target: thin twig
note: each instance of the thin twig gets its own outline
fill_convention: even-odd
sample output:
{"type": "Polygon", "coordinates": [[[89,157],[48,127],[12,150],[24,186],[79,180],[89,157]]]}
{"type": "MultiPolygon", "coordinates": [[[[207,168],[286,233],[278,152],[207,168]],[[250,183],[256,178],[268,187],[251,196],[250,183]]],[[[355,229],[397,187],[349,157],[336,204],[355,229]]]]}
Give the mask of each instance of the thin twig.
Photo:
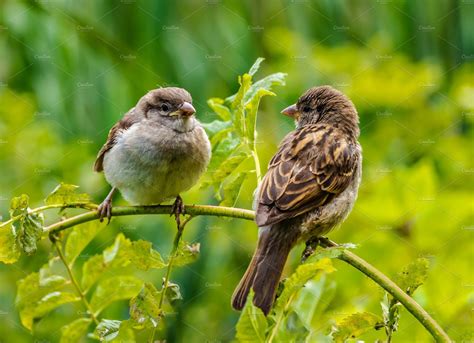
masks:
{"type": "Polygon", "coordinates": [[[67,271],[71,281],[80,297],[88,312],[93,321],[94,321],[98,326],[99,322],[97,318],[92,310],[88,301],[78,282],[74,276],[72,271],[67,260],[62,252],[61,246],[58,240],[54,239],[52,239],[53,242],[58,253],[59,258],[60,258],[64,265],[67,271]]]}

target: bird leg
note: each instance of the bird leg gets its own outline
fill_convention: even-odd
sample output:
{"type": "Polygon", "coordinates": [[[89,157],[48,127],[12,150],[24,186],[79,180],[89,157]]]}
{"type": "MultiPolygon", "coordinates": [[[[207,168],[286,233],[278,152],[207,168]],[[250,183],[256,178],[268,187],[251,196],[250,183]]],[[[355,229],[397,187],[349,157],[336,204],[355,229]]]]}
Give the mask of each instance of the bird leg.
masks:
{"type": "Polygon", "coordinates": [[[180,227],[180,215],[185,213],[184,204],[182,198],[178,195],[176,198],[175,202],[173,203],[172,208],[171,215],[174,215],[178,229],[179,231],[180,227]]]}
{"type": "Polygon", "coordinates": [[[301,261],[302,263],[304,262],[313,254],[319,243],[319,237],[314,237],[306,241],[306,246],[303,252],[301,257],[301,261]]]}
{"type": "Polygon", "coordinates": [[[117,188],[113,187],[102,203],[98,206],[97,210],[99,215],[100,222],[103,222],[104,217],[108,217],[106,218],[108,219],[107,224],[109,224],[112,216],[112,199],[116,189],[117,188]]]}

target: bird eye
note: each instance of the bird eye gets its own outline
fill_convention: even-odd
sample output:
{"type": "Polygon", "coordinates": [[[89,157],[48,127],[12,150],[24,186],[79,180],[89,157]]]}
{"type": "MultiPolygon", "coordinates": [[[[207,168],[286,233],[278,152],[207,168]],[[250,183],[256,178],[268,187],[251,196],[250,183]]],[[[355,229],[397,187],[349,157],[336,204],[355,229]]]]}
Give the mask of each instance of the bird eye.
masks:
{"type": "Polygon", "coordinates": [[[162,104],[161,106],[161,110],[165,112],[167,112],[169,109],[169,105],[166,104],[162,104]]]}
{"type": "Polygon", "coordinates": [[[303,112],[310,112],[311,110],[312,109],[308,106],[306,106],[303,108],[303,112]]]}

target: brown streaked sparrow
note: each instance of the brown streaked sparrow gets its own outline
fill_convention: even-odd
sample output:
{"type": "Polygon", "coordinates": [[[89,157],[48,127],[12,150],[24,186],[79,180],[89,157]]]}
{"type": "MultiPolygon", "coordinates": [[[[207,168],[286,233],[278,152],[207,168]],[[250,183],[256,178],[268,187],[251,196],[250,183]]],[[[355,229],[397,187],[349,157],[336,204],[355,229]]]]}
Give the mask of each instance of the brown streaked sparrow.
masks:
{"type": "Polygon", "coordinates": [[[110,131],[106,142],[98,154],[93,169],[98,172],[103,171],[108,182],[113,188],[98,209],[101,220],[106,216],[110,222],[112,211],[112,196],[117,188],[129,203],[139,205],[155,205],[167,200],[176,198],[173,208],[179,225],[179,214],[184,209],[179,194],[191,188],[198,180],[207,167],[211,154],[210,142],[204,130],[196,118],[191,96],[185,89],[173,87],[151,90],[138,101],[137,105],[130,110],[110,131]]]}
{"type": "Polygon", "coordinates": [[[362,155],[358,139],[360,132],[358,114],[353,104],[344,94],[329,86],[321,86],[309,89],[300,97],[297,103],[286,108],[281,112],[296,119],[296,129],[288,134],[281,143],[277,152],[271,160],[267,172],[257,190],[255,198],[256,222],[259,227],[259,236],[256,250],[248,268],[233,294],[232,306],[239,310],[244,307],[250,288],[254,291],[253,303],[268,315],[274,301],[277,287],[290,250],[299,242],[310,242],[327,233],[340,224],[349,214],[357,197],[358,189],[361,178],[362,155]]]}

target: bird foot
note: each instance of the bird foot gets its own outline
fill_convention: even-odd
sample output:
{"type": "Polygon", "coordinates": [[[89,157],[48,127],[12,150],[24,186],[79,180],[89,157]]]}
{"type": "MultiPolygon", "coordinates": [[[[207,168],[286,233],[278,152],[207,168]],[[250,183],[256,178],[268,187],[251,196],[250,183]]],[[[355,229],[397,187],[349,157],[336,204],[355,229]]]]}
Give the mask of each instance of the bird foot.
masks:
{"type": "Polygon", "coordinates": [[[181,224],[180,220],[180,216],[182,213],[183,215],[185,211],[184,204],[182,198],[178,195],[176,198],[175,202],[173,203],[172,208],[171,215],[174,215],[178,229],[180,228],[180,224],[181,224]]]}
{"type": "Polygon", "coordinates": [[[319,243],[319,237],[315,237],[306,241],[306,246],[303,252],[301,257],[301,261],[302,263],[304,262],[313,254],[319,243]]]}
{"type": "Polygon", "coordinates": [[[109,224],[112,216],[112,200],[108,198],[107,198],[98,206],[97,210],[99,215],[99,219],[102,223],[105,217],[107,218],[107,224],[109,224]]]}

